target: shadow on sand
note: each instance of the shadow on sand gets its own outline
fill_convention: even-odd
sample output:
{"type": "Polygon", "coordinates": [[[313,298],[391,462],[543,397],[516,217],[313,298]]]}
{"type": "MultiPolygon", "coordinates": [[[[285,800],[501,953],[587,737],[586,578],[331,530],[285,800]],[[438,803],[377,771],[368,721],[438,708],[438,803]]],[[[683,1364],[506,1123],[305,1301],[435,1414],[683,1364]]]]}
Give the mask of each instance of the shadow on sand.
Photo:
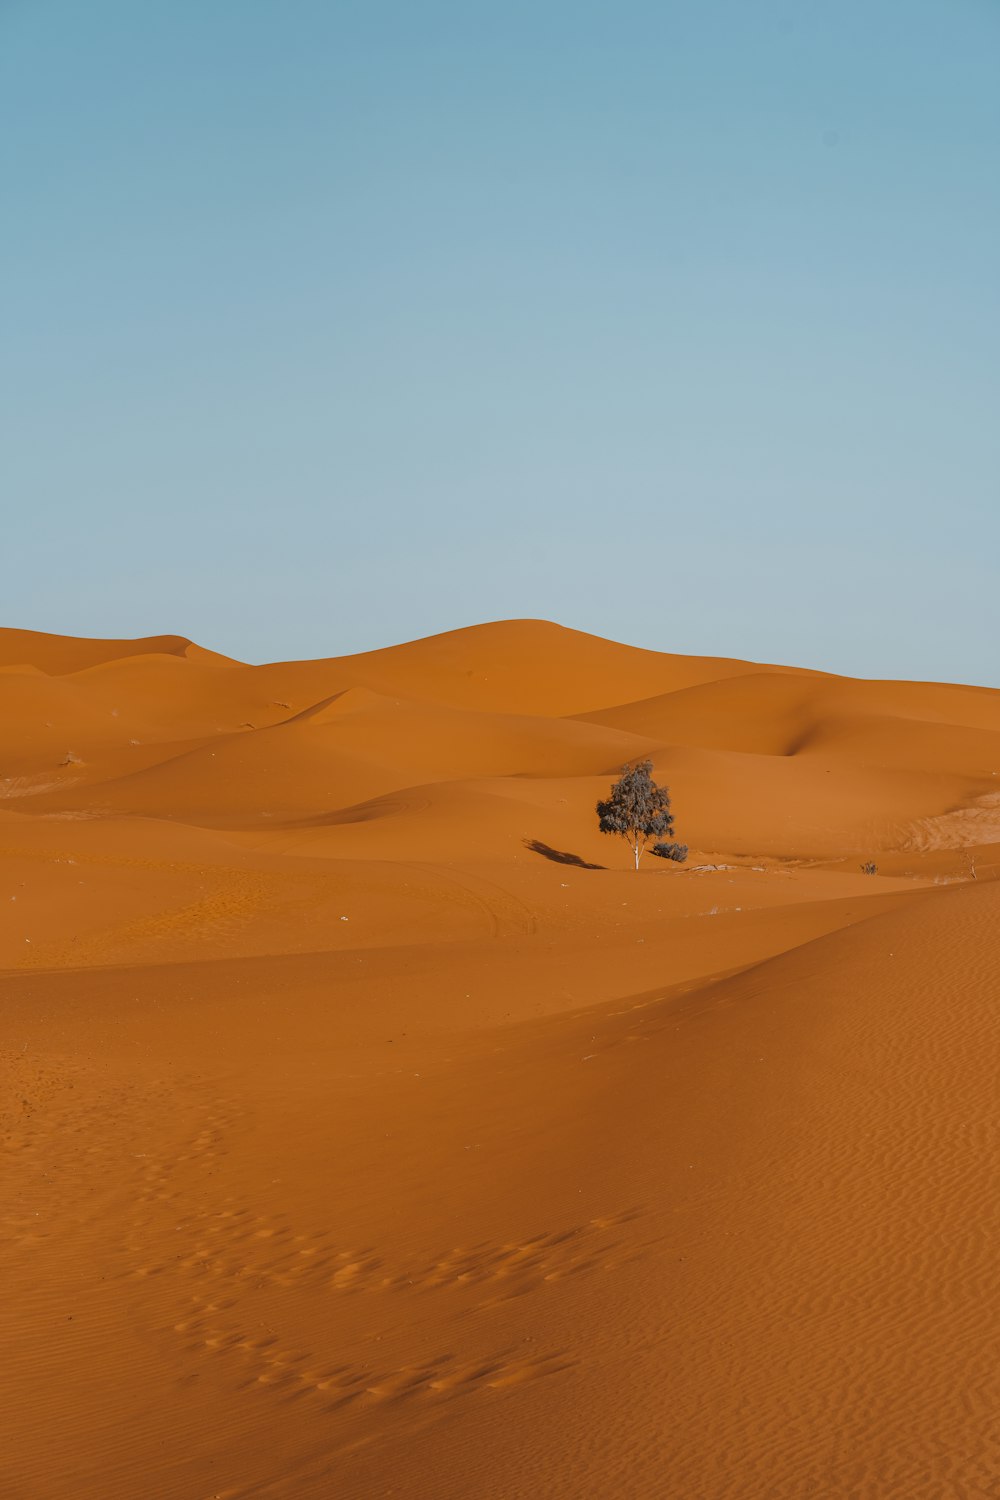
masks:
{"type": "Polygon", "coordinates": [[[604,869],[604,866],[587,862],[583,858],[576,854],[555,849],[538,839],[524,839],[525,847],[552,862],[589,870],[595,870],[604,869]]]}

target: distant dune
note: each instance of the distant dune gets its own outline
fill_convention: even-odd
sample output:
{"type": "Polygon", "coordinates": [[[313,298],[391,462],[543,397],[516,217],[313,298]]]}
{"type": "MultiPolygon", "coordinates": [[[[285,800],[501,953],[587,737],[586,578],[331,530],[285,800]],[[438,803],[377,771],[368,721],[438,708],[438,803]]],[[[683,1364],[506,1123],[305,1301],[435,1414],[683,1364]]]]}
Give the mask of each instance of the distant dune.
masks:
{"type": "Polygon", "coordinates": [[[251,667],[172,636],[108,642],[0,630],[0,886],[3,1404],[12,1438],[0,1453],[0,1493],[15,1500],[369,1500],[389,1493],[421,1500],[813,1500],[985,1500],[1000,1493],[996,1144],[1000,905],[1000,691],[939,684],[858,681],[787,667],[646,652],[539,621],[508,621],[342,658],[251,667]],[[593,809],[624,763],[648,758],[671,793],[686,865],[645,858],[637,875],[624,844],[601,836],[593,809]]]}

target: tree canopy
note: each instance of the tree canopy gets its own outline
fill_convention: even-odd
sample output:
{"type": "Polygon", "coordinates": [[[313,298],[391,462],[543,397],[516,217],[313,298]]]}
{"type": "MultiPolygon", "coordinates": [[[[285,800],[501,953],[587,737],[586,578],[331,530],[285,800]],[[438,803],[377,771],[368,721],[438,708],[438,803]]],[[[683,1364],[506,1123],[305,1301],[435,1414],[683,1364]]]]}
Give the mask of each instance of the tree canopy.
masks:
{"type": "Polygon", "coordinates": [[[633,852],[636,870],[649,837],[673,834],[674,829],[669,792],[666,787],[659,787],[652,778],[652,760],[646,760],[632,767],[624,766],[619,780],[613,784],[608,800],[598,801],[596,808],[601,832],[619,836],[626,840],[633,852]]]}

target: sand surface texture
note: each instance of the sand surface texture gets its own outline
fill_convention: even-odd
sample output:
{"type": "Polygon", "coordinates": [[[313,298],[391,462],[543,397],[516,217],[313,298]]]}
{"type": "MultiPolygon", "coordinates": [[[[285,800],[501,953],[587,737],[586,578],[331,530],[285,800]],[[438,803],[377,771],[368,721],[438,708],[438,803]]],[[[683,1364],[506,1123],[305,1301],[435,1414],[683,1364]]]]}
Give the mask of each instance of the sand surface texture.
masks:
{"type": "Polygon", "coordinates": [[[643,652],[538,622],[504,622],[344,659],[245,666],[175,637],[95,642],[0,631],[0,1162],[1,1494],[8,1500],[316,1500],[629,1497],[710,1500],[987,1500],[1000,1494],[997,1044],[1000,994],[1000,693],[970,687],[853,681],[805,671],[643,652]],[[600,836],[593,809],[624,761],[648,757],[671,790],[686,866],[647,857],[636,875],[625,843],[600,836]]]}

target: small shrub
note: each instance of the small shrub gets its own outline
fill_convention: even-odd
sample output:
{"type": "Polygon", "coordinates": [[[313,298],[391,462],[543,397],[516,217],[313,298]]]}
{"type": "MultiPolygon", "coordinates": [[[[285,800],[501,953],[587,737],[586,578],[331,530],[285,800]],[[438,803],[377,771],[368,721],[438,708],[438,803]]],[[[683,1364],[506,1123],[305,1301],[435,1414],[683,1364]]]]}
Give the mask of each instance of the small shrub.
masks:
{"type": "Polygon", "coordinates": [[[877,864],[874,861],[868,860],[860,866],[862,873],[871,876],[877,875],[878,870],[877,864]]]}
{"type": "Polygon", "coordinates": [[[681,863],[686,860],[689,852],[689,846],[675,842],[659,842],[652,846],[652,853],[659,857],[676,862],[681,863]]]}

